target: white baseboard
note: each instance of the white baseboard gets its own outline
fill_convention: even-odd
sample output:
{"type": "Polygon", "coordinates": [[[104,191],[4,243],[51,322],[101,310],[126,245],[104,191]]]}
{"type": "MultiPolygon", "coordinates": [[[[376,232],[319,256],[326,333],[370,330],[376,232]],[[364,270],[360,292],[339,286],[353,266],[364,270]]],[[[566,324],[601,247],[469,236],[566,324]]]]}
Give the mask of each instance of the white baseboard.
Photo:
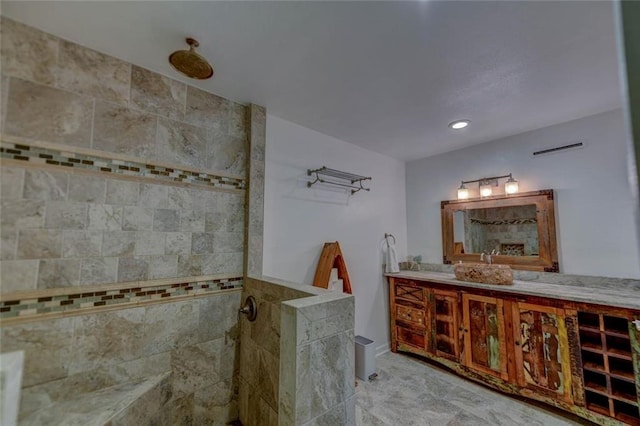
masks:
{"type": "Polygon", "coordinates": [[[376,357],[378,357],[390,351],[390,342],[387,342],[382,345],[378,346],[376,349],[376,357]]]}

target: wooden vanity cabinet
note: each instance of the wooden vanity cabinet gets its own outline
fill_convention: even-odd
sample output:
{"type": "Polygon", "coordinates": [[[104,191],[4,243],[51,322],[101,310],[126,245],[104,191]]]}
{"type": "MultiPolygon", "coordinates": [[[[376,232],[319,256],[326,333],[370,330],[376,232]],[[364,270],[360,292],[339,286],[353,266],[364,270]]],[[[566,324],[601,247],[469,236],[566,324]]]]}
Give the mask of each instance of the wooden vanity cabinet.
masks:
{"type": "Polygon", "coordinates": [[[538,400],[568,411],[599,424],[621,424],[640,425],[640,332],[633,321],[640,319],[640,313],[636,311],[517,294],[395,277],[390,277],[392,351],[410,352],[439,363],[463,376],[505,392],[538,400]]]}
{"type": "Polygon", "coordinates": [[[470,368],[499,377],[505,380],[509,379],[507,370],[505,336],[505,323],[503,307],[503,300],[495,298],[471,294],[462,294],[463,312],[464,354],[464,365],[470,368]]]}

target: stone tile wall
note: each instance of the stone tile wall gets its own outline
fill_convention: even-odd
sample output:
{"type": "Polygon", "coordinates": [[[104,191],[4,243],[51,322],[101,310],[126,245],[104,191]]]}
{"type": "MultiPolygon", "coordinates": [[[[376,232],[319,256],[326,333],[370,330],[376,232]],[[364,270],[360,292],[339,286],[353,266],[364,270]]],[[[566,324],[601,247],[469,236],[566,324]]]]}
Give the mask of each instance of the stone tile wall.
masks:
{"type": "MultiPolygon", "coordinates": [[[[64,167],[38,168],[2,167],[1,215],[1,248],[2,293],[26,290],[221,273],[242,276],[244,235],[244,192],[226,193],[203,189],[126,181],[82,174],[64,167]]],[[[244,178],[248,132],[247,128],[248,108],[212,94],[103,54],[63,40],[3,17],[2,23],[3,136],[54,143],[60,146],[87,148],[112,155],[194,169],[220,172],[244,178]]]]}
{"type": "Polygon", "coordinates": [[[250,110],[250,128],[249,153],[249,187],[247,193],[248,205],[246,223],[247,255],[245,259],[245,275],[258,277],[262,275],[263,251],[264,205],[265,150],[266,134],[266,110],[262,107],[251,105],[250,110]]]}
{"type": "Polygon", "coordinates": [[[239,393],[240,418],[245,426],[324,424],[330,425],[353,424],[355,408],[353,399],[355,379],[354,352],[354,300],[353,296],[267,277],[246,277],[243,289],[243,300],[251,294],[258,302],[258,317],[254,323],[241,318],[239,393]]]}
{"type": "Polygon", "coordinates": [[[245,318],[241,319],[240,327],[241,331],[239,380],[240,386],[240,418],[245,426],[259,426],[278,425],[280,360],[280,323],[281,301],[307,297],[311,294],[303,288],[294,288],[289,286],[276,284],[272,280],[248,277],[244,280],[242,296],[243,302],[249,296],[255,297],[258,304],[258,316],[255,322],[250,322],[245,318]]]}
{"type": "Polygon", "coordinates": [[[316,296],[283,302],[281,312],[281,328],[279,424],[286,425],[344,425],[355,426],[355,353],[354,330],[354,296],[332,292],[326,292],[316,296]]]}
{"type": "MultiPolygon", "coordinates": [[[[2,74],[0,79],[2,156],[0,203],[0,278],[2,298],[15,302],[22,291],[50,292],[60,297],[65,288],[71,294],[88,285],[103,288],[114,283],[218,274],[223,278],[242,277],[244,260],[245,193],[249,108],[183,83],[2,17],[0,22],[2,74]],[[230,177],[231,188],[207,187],[220,177],[230,177]],[[143,176],[116,177],[127,166],[129,172],[149,171],[143,176]],[[26,160],[25,148],[51,151],[38,151],[26,160]],[[79,162],[86,170],[71,167],[79,162]]],[[[137,307],[110,307],[104,312],[77,312],[43,320],[2,323],[2,351],[24,350],[26,359],[21,410],[22,420],[52,405],[82,399],[83,395],[170,371],[170,387],[161,391],[163,419],[180,419],[178,424],[223,424],[238,417],[237,311],[241,292],[231,290],[212,294],[197,294],[184,300],[170,302],[150,300],[137,307]]],[[[114,424],[134,424],[150,420],[137,408],[114,424]]]]}
{"type": "Polygon", "coordinates": [[[100,178],[60,171],[2,167],[1,174],[2,183],[12,189],[0,192],[2,245],[0,276],[3,294],[19,291],[168,278],[217,274],[242,275],[244,210],[244,195],[100,178]]]}
{"type": "Polygon", "coordinates": [[[237,398],[238,341],[239,333],[236,314],[240,301],[240,290],[231,290],[224,293],[171,303],[167,303],[1,327],[2,351],[25,350],[25,366],[19,419],[28,423],[28,418],[41,418],[46,410],[54,410],[56,404],[82,399],[93,392],[164,373],[171,372],[168,395],[163,401],[163,415],[170,417],[179,416],[185,421],[177,424],[222,425],[238,417],[237,398]]]}
{"type": "Polygon", "coordinates": [[[248,130],[248,108],[223,98],[120,60],[66,41],[3,17],[1,22],[4,101],[3,116],[3,134],[126,155],[148,161],[156,160],[174,164],[244,176],[248,130]]]}

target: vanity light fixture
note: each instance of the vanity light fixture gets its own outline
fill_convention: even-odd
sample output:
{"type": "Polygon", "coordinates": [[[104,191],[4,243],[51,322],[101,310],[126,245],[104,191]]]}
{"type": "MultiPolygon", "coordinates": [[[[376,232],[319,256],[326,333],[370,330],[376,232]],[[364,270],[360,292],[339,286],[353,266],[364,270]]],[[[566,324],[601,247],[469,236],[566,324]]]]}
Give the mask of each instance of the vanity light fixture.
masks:
{"type": "Polygon", "coordinates": [[[449,123],[448,127],[455,130],[460,130],[465,128],[470,124],[470,120],[464,119],[460,120],[457,120],[450,123],[449,123]]]}
{"type": "Polygon", "coordinates": [[[464,185],[471,183],[478,183],[479,187],[479,193],[481,198],[488,197],[493,194],[493,187],[497,187],[499,184],[499,179],[508,179],[505,185],[505,195],[511,195],[516,194],[519,190],[518,181],[513,178],[511,173],[507,175],[488,177],[474,180],[462,181],[460,186],[457,191],[459,200],[464,200],[470,198],[469,189],[464,185]]]}

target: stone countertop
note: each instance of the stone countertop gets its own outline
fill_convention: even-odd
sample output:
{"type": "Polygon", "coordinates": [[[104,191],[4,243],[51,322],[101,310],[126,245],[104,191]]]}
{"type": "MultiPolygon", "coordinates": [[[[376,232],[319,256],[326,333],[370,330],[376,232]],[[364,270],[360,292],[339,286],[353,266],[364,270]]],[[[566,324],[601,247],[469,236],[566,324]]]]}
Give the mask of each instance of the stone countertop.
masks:
{"type": "Polygon", "coordinates": [[[423,271],[401,271],[399,273],[387,274],[384,276],[427,281],[448,285],[454,285],[459,287],[474,288],[519,295],[527,295],[579,302],[598,304],[616,307],[640,310],[640,294],[637,290],[626,288],[617,289],[613,288],[597,288],[582,286],[575,286],[526,281],[514,280],[513,285],[498,285],[475,283],[457,280],[452,273],[446,273],[423,271]]]}

